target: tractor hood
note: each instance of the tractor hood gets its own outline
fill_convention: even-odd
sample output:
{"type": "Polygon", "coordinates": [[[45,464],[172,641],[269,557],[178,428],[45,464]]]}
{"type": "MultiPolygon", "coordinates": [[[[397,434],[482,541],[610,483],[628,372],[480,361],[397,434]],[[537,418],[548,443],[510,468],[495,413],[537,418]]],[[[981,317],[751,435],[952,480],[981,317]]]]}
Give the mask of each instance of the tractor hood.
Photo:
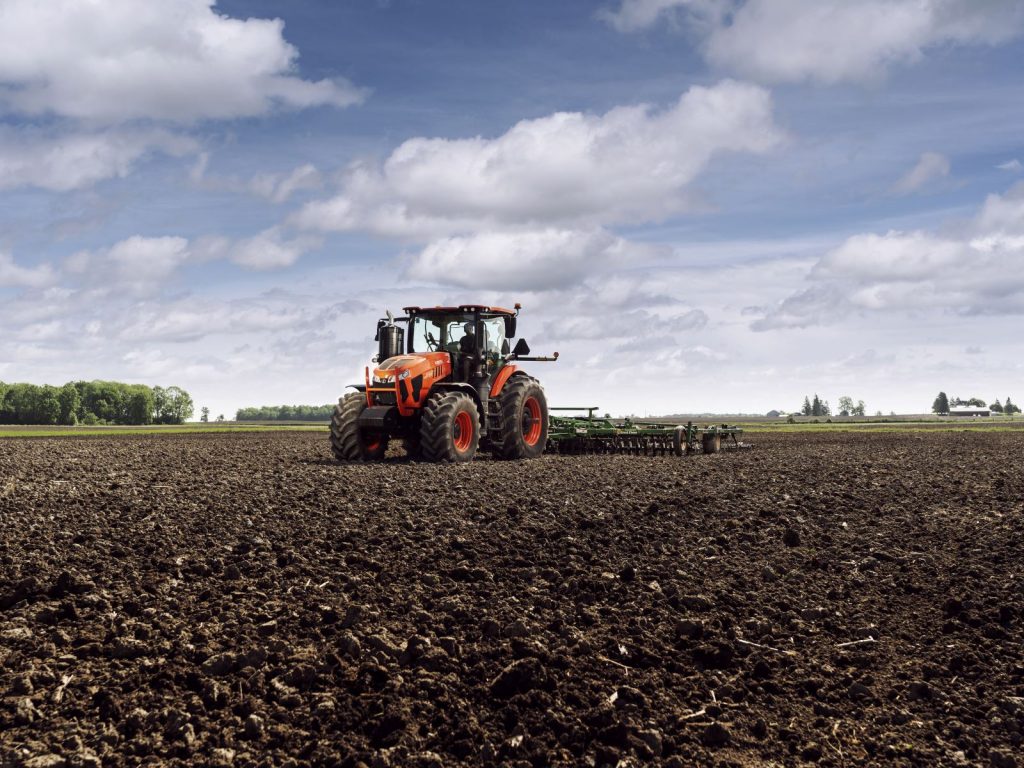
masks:
{"type": "Polygon", "coordinates": [[[405,354],[391,357],[373,370],[372,377],[367,370],[367,382],[368,404],[384,403],[397,405],[402,415],[408,415],[423,404],[433,384],[447,377],[451,372],[451,356],[446,352],[428,352],[405,354]],[[391,402],[391,392],[394,396],[394,403],[391,402]]]}
{"type": "Polygon", "coordinates": [[[374,369],[374,377],[379,380],[393,381],[395,377],[404,379],[427,371],[436,367],[444,361],[450,362],[450,355],[446,352],[429,352],[425,353],[413,353],[400,355],[390,358],[374,369]]]}

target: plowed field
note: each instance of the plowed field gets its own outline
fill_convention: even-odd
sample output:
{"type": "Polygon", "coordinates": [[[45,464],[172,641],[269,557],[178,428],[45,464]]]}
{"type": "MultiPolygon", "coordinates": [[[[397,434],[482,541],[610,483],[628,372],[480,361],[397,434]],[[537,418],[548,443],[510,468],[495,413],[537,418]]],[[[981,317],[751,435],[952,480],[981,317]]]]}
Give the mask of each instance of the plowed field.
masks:
{"type": "Polygon", "coordinates": [[[1024,487],[1021,433],[778,434],[756,438],[755,452],[692,458],[563,457],[442,467],[394,460],[375,465],[339,465],[331,461],[324,433],[0,440],[0,765],[77,766],[165,764],[399,766],[506,765],[951,765],[1014,766],[1024,751],[1024,487]]]}

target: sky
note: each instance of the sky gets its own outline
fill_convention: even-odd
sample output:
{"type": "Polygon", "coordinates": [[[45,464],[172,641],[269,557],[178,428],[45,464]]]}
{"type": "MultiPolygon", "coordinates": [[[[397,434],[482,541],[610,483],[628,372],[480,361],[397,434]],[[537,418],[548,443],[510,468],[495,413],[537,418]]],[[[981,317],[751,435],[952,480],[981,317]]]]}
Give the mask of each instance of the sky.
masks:
{"type": "Polygon", "coordinates": [[[560,353],[559,362],[523,364],[544,383],[551,405],[596,406],[616,414],[749,413],[797,409],[806,394],[864,400],[869,412],[926,413],[936,395],[1024,400],[1024,0],[524,0],[501,3],[472,0],[103,0],[0,0],[0,380],[46,383],[95,378],[183,387],[214,416],[245,406],[332,403],[371,361],[376,318],[409,305],[522,303],[519,330],[536,354],[560,353]]]}

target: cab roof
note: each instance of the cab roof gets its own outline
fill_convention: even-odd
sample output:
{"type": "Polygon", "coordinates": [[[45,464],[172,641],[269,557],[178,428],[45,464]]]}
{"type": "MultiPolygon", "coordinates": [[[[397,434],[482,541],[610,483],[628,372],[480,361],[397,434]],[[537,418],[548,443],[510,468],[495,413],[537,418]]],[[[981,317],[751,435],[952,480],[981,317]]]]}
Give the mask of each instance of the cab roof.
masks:
{"type": "Polygon", "coordinates": [[[514,316],[517,310],[510,310],[505,308],[480,305],[461,305],[459,306],[446,306],[424,307],[413,306],[402,308],[407,313],[416,313],[420,314],[439,313],[450,314],[476,311],[498,315],[514,316]]]}

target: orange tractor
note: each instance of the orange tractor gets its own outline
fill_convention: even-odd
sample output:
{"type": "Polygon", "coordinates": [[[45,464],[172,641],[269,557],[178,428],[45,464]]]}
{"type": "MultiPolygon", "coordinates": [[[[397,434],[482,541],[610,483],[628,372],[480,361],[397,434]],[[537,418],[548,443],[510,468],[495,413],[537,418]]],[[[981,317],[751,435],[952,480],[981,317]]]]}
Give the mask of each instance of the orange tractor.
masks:
{"type": "Polygon", "coordinates": [[[408,456],[435,462],[468,462],[481,448],[505,459],[535,458],[543,453],[547,445],[548,409],[543,387],[515,364],[521,361],[552,361],[559,357],[530,357],[529,345],[521,337],[512,349],[508,340],[515,336],[519,304],[513,310],[477,305],[404,309],[406,317],[379,319],[375,339],[379,344],[373,372],[366,368],[364,383],[340,399],[332,419],[330,440],[334,455],[340,461],[380,460],[392,439],[402,439],[408,456]]]}

